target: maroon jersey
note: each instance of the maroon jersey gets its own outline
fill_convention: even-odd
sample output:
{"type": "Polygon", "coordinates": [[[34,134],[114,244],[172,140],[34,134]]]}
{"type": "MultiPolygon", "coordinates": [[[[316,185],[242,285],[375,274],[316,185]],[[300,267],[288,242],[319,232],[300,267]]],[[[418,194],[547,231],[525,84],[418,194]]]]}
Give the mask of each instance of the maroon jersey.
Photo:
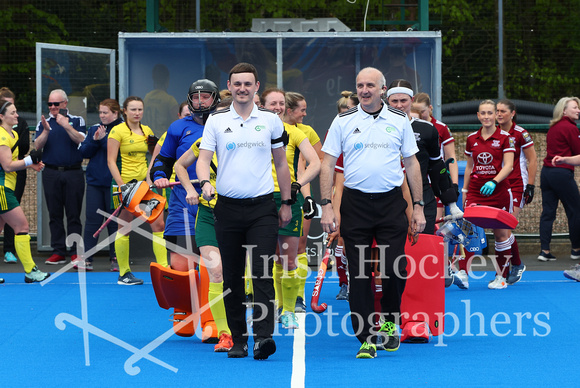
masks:
{"type": "Polygon", "coordinates": [[[520,188],[523,190],[528,181],[528,173],[526,159],[524,153],[524,149],[532,147],[534,143],[530,135],[525,129],[513,123],[509,133],[510,136],[514,138],[514,143],[515,149],[513,169],[508,178],[511,188],[520,188]]]}
{"type": "Polygon", "coordinates": [[[492,206],[509,210],[511,205],[511,200],[509,190],[509,182],[505,179],[498,183],[494,193],[490,196],[484,196],[480,194],[481,187],[487,182],[495,178],[501,170],[503,166],[503,157],[506,152],[515,152],[514,139],[506,132],[496,127],[496,131],[488,138],[484,139],[481,134],[481,129],[469,135],[467,139],[465,154],[473,158],[473,168],[470,175],[466,206],[476,204],[492,206]]]}
{"type": "Polygon", "coordinates": [[[580,154],[580,132],[575,122],[565,116],[561,120],[549,128],[546,138],[547,157],[544,160],[543,166],[550,167],[566,168],[574,172],[574,166],[563,164],[555,166],[552,165],[552,160],[556,155],[565,156],[572,156],[580,154]]]}
{"type": "Polygon", "coordinates": [[[430,122],[434,125],[438,132],[439,136],[439,141],[441,156],[443,158],[445,157],[443,149],[445,145],[451,143],[455,141],[447,125],[431,116],[431,120],[430,122]]]}

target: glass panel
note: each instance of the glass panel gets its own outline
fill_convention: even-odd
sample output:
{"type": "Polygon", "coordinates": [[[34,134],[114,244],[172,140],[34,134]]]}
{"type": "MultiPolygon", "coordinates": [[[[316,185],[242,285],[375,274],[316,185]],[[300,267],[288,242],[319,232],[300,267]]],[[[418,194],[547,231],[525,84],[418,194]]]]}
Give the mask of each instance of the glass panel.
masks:
{"type": "Polygon", "coordinates": [[[185,101],[189,87],[193,82],[201,78],[207,78],[215,82],[219,89],[226,89],[230,69],[239,62],[250,62],[257,68],[262,91],[268,85],[276,86],[276,40],[251,38],[239,39],[220,39],[216,38],[202,39],[185,38],[181,39],[148,39],[128,40],[126,44],[127,52],[127,96],[134,95],[142,97],[145,102],[143,123],[151,127],[157,136],[162,135],[173,121],[177,120],[177,109],[180,103],[185,101]]]}
{"type": "MultiPolygon", "coordinates": [[[[51,44],[37,43],[37,120],[36,125],[42,115],[48,116],[47,102],[50,91],[57,89],[63,89],[67,94],[69,99],[68,108],[72,115],[82,116],[85,120],[87,128],[99,122],[98,107],[99,102],[107,98],[115,98],[116,82],[115,50],[51,44]]],[[[51,251],[50,240],[49,216],[43,191],[41,174],[37,174],[37,194],[36,201],[38,205],[37,222],[30,222],[31,232],[37,227],[37,250],[42,251],[51,251]]],[[[81,223],[85,221],[84,202],[81,214],[81,223]]],[[[36,136],[32,132],[31,141],[36,136]]],[[[29,214],[28,208],[24,213],[29,214]]]]}
{"type": "Polygon", "coordinates": [[[114,74],[111,75],[111,50],[106,50],[102,53],[75,51],[60,49],[42,48],[41,55],[41,86],[42,92],[40,93],[42,113],[47,114],[47,99],[50,91],[59,88],[64,90],[69,96],[68,108],[72,114],[84,117],[88,126],[99,122],[98,111],[98,103],[106,98],[115,97],[110,95],[111,85],[111,76],[115,79],[114,74]]]}

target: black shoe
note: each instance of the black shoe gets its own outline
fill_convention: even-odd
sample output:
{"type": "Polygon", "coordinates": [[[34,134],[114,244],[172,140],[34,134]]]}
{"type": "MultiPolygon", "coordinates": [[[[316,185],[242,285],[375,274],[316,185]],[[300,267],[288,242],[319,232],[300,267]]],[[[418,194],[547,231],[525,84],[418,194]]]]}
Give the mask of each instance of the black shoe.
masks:
{"type": "Polygon", "coordinates": [[[276,345],[274,340],[270,338],[268,338],[255,342],[254,349],[254,360],[265,360],[271,355],[275,353],[276,349],[276,345]]]}
{"type": "Polygon", "coordinates": [[[379,332],[387,338],[386,344],[383,342],[385,350],[392,352],[397,351],[400,345],[400,341],[397,329],[395,324],[391,322],[385,322],[380,329],[379,332]]]}
{"type": "Polygon", "coordinates": [[[244,358],[248,356],[248,348],[247,343],[235,343],[232,347],[228,352],[228,358],[244,358]]]}
{"type": "Polygon", "coordinates": [[[555,261],[556,259],[557,258],[550,253],[546,253],[542,251],[541,251],[538,257],[536,258],[540,261],[546,262],[549,261],[555,261]]]}

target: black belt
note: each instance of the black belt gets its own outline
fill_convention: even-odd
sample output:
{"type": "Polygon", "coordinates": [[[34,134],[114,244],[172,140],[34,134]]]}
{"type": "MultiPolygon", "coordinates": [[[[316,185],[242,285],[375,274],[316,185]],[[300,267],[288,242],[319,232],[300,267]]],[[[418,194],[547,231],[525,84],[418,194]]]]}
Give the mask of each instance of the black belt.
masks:
{"type": "Polygon", "coordinates": [[[81,164],[69,166],[58,166],[45,163],[45,167],[51,169],[61,171],[73,170],[77,170],[82,169],[82,165],[81,164]]]}
{"type": "Polygon", "coordinates": [[[372,193],[366,193],[359,190],[344,187],[344,190],[350,194],[359,197],[372,200],[375,199],[379,199],[388,197],[396,194],[401,192],[401,188],[400,187],[396,187],[391,190],[386,192],[372,193]]]}
{"type": "Polygon", "coordinates": [[[273,200],[273,193],[268,194],[252,198],[247,198],[241,199],[226,197],[222,195],[218,195],[218,201],[222,201],[226,203],[236,204],[241,205],[251,205],[261,203],[269,200],[273,200]]]}

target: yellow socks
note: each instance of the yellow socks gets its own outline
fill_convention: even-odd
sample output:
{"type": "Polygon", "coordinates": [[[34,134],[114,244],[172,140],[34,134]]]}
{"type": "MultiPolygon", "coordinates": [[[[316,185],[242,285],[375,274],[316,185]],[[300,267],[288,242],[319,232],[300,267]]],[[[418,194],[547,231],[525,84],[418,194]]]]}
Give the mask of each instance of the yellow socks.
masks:
{"type": "Polygon", "coordinates": [[[14,236],[14,243],[16,252],[23,266],[26,273],[30,273],[36,265],[33,259],[31,254],[30,241],[30,235],[26,234],[19,234],[14,236]]]}
{"type": "Polygon", "coordinates": [[[297,296],[304,297],[304,292],[306,279],[308,274],[308,257],[305,252],[297,255],[297,275],[300,281],[297,296]]]}
{"type": "Polygon", "coordinates": [[[273,270],[273,278],[276,304],[276,308],[282,307],[282,303],[283,295],[282,285],[281,281],[283,273],[283,264],[274,263],[273,270]]]}
{"type": "Polygon", "coordinates": [[[164,267],[168,267],[167,256],[167,251],[164,238],[163,240],[163,232],[153,232],[154,239],[153,240],[153,251],[156,258],[156,262],[164,267]]]}
{"type": "Polygon", "coordinates": [[[119,273],[122,277],[125,273],[130,272],[129,259],[129,248],[130,246],[129,235],[124,236],[117,232],[115,242],[115,250],[119,267],[119,273]]]}
{"type": "Polygon", "coordinates": [[[209,286],[208,300],[209,298],[210,303],[215,300],[215,303],[210,307],[212,315],[218,331],[218,338],[221,334],[226,333],[231,335],[227,322],[227,318],[224,303],[222,296],[223,292],[223,282],[217,283],[211,283],[210,281],[209,286]]]}
{"type": "Polygon", "coordinates": [[[281,279],[282,301],[283,313],[287,311],[294,313],[296,301],[300,280],[296,275],[297,269],[286,272],[281,279]]]}

